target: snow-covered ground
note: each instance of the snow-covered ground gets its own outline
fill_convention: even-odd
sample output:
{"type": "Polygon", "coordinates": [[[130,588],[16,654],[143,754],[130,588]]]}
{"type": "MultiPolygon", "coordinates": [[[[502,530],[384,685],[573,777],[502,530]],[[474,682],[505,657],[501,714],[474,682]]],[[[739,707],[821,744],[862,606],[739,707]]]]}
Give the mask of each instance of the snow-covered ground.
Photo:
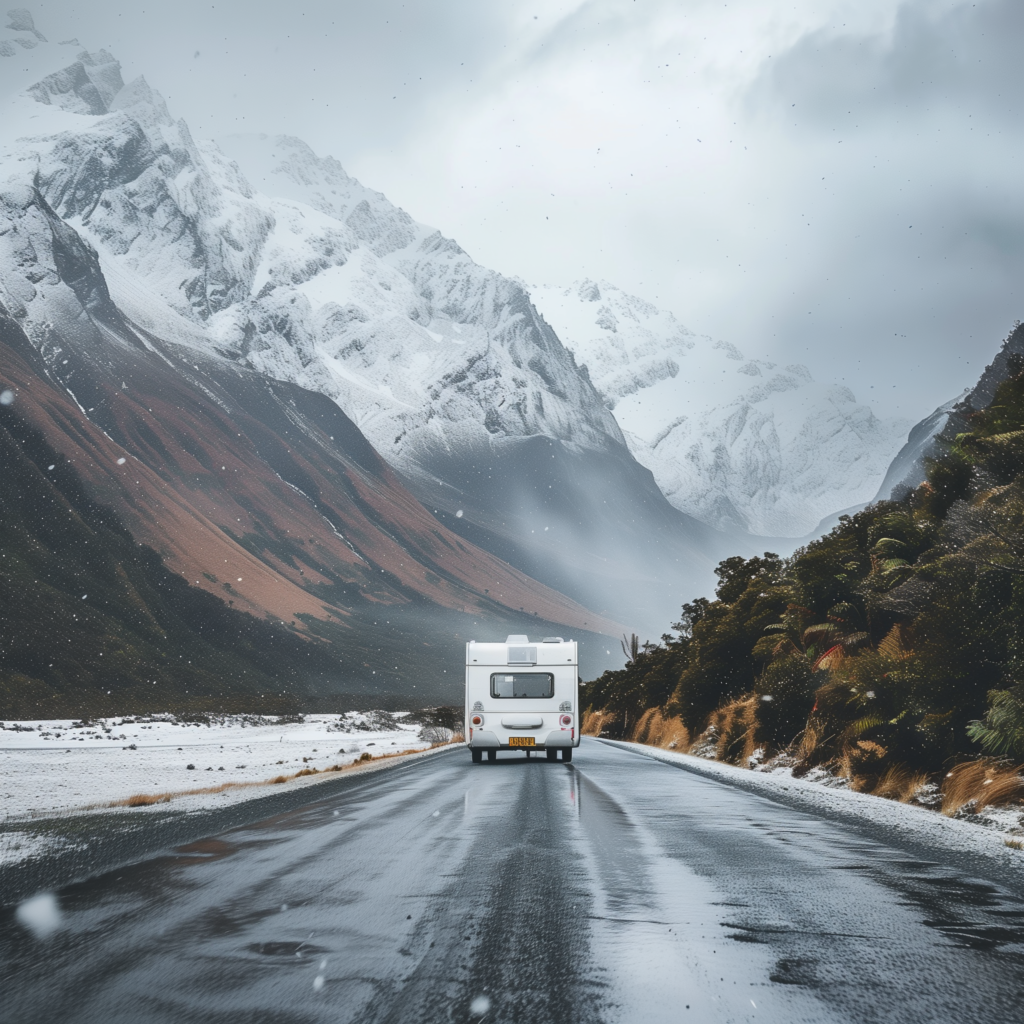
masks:
{"type": "Polygon", "coordinates": [[[1024,874],[1024,852],[1017,845],[1024,837],[1024,818],[1019,807],[986,807],[978,814],[950,818],[925,806],[898,802],[837,787],[834,777],[826,775],[797,779],[786,766],[765,770],[751,770],[690,754],[683,754],[642,744],[614,741],[637,752],[775,799],[781,798],[810,812],[861,820],[886,829],[895,838],[941,851],[978,856],[1014,865],[1024,874]]]}
{"type": "Polygon", "coordinates": [[[248,716],[216,716],[204,722],[183,721],[169,715],[99,719],[86,723],[67,720],[0,722],[0,824],[121,806],[132,797],[162,798],[149,806],[190,810],[218,807],[266,794],[268,787],[311,785],[330,777],[328,770],[348,767],[367,755],[375,758],[431,748],[430,741],[421,737],[422,725],[407,721],[407,713],[351,712],[344,715],[309,715],[293,720],[248,716]]]}

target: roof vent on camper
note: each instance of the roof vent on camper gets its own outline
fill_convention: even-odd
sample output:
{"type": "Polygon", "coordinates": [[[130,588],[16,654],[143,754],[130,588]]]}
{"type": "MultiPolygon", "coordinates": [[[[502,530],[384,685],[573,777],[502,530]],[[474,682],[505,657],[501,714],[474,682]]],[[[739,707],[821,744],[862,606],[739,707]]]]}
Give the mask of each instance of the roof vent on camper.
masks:
{"type": "Polygon", "coordinates": [[[529,642],[527,635],[507,635],[506,644],[528,644],[529,642]]]}
{"type": "Polygon", "coordinates": [[[510,665],[534,665],[537,661],[537,650],[536,646],[509,646],[507,663],[510,665]]]}
{"type": "Polygon", "coordinates": [[[560,643],[564,642],[563,637],[546,637],[542,639],[542,643],[560,643]]]}

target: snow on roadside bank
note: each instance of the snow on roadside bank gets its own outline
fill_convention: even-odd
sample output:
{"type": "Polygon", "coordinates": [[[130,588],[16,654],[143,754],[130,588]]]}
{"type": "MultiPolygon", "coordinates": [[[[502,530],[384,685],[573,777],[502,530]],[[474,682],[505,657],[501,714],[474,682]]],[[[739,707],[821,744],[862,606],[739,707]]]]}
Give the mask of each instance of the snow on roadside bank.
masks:
{"type": "MultiPolygon", "coordinates": [[[[875,796],[826,786],[817,781],[795,778],[787,771],[772,773],[753,771],[721,762],[632,742],[603,740],[706,777],[731,784],[818,814],[856,820],[883,828],[895,838],[915,845],[959,855],[979,856],[1015,870],[1024,881],[1024,852],[1007,845],[1008,834],[989,825],[948,817],[924,807],[901,803],[875,796]]],[[[1019,820],[1013,837],[1024,837],[1024,828],[1019,820]]],[[[1019,809],[1013,816],[1021,819],[1019,809]]]]}
{"type": "Polygon", "coordinates": [[[372,758],[423,750],[431,745],[420,736],[421,725],[407,721],[407,713],[351,712],[344,715],[309,715],[291,720],[248,715],[219,716],[200,722],[180,720],[171,715],[129,716],[83,722],[65,721],[0,722],[0,823],[42,819],[124,805],[131,797],[158,797],[151,806],[187,811],[218,807],[264,795],[269,785],[292,787],[312,784],[332,776],[324,772],[336,766],[348,767],[367,755],[372,758]],[[301,770],[311,774],[292,779],[301,770]]]}

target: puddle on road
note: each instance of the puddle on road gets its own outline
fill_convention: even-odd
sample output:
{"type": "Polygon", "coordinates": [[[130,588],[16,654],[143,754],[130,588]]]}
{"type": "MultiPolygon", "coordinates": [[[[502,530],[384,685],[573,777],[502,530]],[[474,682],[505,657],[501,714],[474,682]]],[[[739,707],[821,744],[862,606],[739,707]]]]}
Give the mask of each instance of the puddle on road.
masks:
{"type": "Polygon", "coordinates": [[[906,857],[883,845],[862,841],[857,844],[865,856],[860,862],[831,865],[832,870],[854,873],[895,893],[895,904],[920,913],[919,921],[925,927],[939,933],[958,946],[984,952],[1000,950],[1017,956],[1024,955],[1024,900],[985,880],[970,877],[939,862],[906,857]]]}
{"type": "Polygon", "coordinates": [[[268,941],[252,943],[244,947],[248,952],[270,957],[290,959],[327,954],[333,952],[324,947],[305,942],[283,941],[268,941]]]}
{"type": "Polygon", "coordinates": [[[210,838],[178,847],[174,851],[176,861],[180,865],[185,866],[222,859],[238,852],[239,848],[236,844],[214,838],[210,838]]]}

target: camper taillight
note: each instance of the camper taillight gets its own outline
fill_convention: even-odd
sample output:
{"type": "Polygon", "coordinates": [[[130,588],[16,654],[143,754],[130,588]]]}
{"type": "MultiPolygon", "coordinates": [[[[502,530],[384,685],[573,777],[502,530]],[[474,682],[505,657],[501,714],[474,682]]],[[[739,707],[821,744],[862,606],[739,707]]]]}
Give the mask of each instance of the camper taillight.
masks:
{"type": "Polygon", "coordinates": [[[571,726],[573,720],[570,715],[563,714],[560,718],[560,724],[565,727],[571,726]]]}
{"type": "Polygon", "coordinates": [[[479,727],[483,725],[484,720],[481,715],[473,715],[471,718],[471,724],[475,727],[479,727]]]}

